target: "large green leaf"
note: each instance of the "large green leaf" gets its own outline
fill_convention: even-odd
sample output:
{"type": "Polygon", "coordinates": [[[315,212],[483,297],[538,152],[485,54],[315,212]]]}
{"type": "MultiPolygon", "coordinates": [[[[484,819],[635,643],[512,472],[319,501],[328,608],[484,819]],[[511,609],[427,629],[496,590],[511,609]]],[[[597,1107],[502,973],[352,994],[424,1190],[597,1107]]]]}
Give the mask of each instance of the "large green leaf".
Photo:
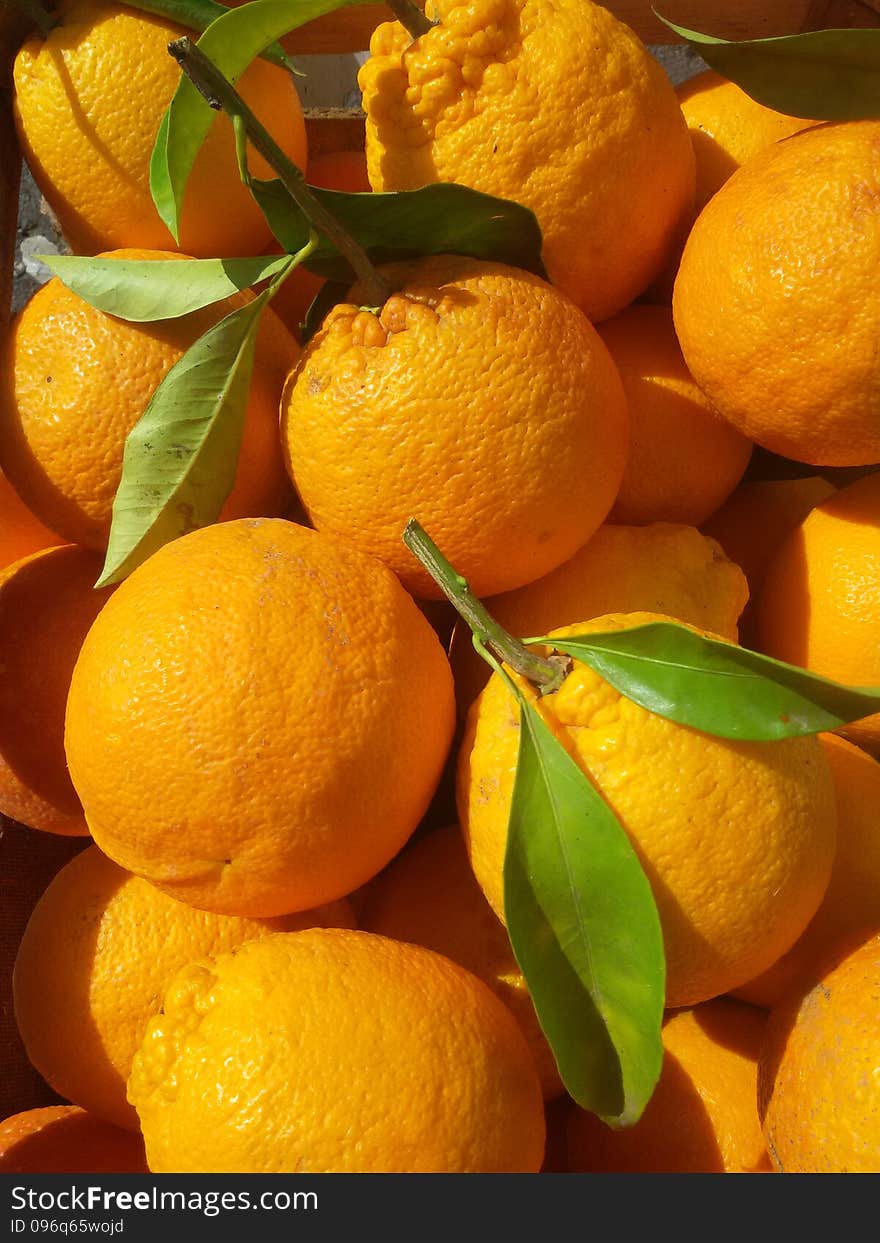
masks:
{"type": "MultiPolygon", "coordinates": [[[[127,0],[128,6],[149,13],[164,17],[182,26],[195,31],[204,31],[212,22],[226,13],[229,6],[218,3],[214,0],[127,0]]],[[[292,69],[291,63],[283,49],[277,43],[266,47],[262,54],[263,58],[284,68],[292,69]]]]}
{"type": "Polygon", "coordinates": [[[504,868],[505,915],[512,946],[567,1091],[579,1104],[618,1126],[636,1123],[655,1087],[662,1066],[661,1024],[664,1010],[665,964],[661,929],[652,891],[628,838],[612,811],[531,704],[520,699],[521,732],[504,868]]]}
{"type": "MultiPolygon", "coordinates": [[[[198,41],[198,45],[225,77],[234,85],[253,59],[282,35],[322,15],[365,0],[255,0],[243,6],[226,12],[210,25],[198,41]]],[[[217,114],[188,79],[183,76],[160,126],[153,152],[150,171],[151,192],[159,214],[176,240],[179,236],[180,214],[187,182],[196,158],[217,114]]]]}
{"type": "Polygon", "coordinates": [[[289,264],[289,255],[230,259],[172,260],[126,260],[113,258],[46,255],[44,261],[74,293],[99,310],[129,321],[144,322],[176,318],[217,302],[236,292],[276,275],[289,264]]]}
{"type": "Polygon", "coordinates": [[[528,643],[542,643],[586,663],[628,698],[658,715],[709,734],[733,739],[769,741],[830,731],[880,710],[880,688],[844,686],[792,665],[720,640],[711,639],[673,622],[656,622],[619,631],[599,632],[561,638],[528,639],[528,643]]]}
{"type": "Polygon", "coordinates": [[[784,113],[808,119],[838,121],[880,117],[880,28],[829,29],[772,38],[738,41],[730,41],[682,27],[664,17],[654,9],[657,16],[681,38],[690,44],[712,68],[738,85],[759,103],[784,113]]]}
{"type": "Polygon", "coordinates": [[[114,502],[111,532],[105,564],[97,587],[120,580],[165,543],[216,519],[234,483],[254,355],[259,317],[272,292],[268,290],[227,316],[196,341],[161,381],[146,411],[126,440],[122,477],[114,502]]]}

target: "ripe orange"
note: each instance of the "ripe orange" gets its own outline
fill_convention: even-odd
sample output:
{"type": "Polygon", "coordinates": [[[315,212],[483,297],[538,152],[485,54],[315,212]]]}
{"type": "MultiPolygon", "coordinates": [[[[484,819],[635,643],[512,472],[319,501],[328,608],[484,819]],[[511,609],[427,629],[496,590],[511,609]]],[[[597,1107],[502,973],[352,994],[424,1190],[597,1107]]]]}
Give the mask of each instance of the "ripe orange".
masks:
{"type": "Polygon", "coordinates": [[[555,1060],[541,1030],[523,976],[516,961],[505,929],[489,906],[474,877],[457,825],[436,830],[412,844],[369,885],[359,917],[359,926],[366,931],[424,946],[451,959],[484,981],[513,1012],[529,1044],[547,1100],[559,1096],[563,1090],[555,1060]]]}
{"type": "MultiPolygon", "coordinates": [[[[96,549],[106,548],[114,498],[121,475],[125,439],[145,410],[159,383],[194,340],[243,301],[243,294],[179,319],[142,324],[129,323],[93,309],[54,277],[35,294],[15,319],[6,349],[4,374],[0,375],[0,460],[11,481],[37,515],[67,539],[96,549]]],[[[283,373],[298,353],[296,344],[271,311],[264,311],[236,478],[220,518],[280,513],[289,497],[277,429],[277,409],[283,373]]],[[[183,258],[173,253],[129,250],[116,252],[115,257],[136,259],[183,258]]]]}
{"type": "MultiPolygon", "coordinates": [[[[517,590],[499,595],[485,602],[493,617],[510,633],[518,637],[539,636],[562,626],[611,612],[652,612],[666,614],[736,641],[737,620],[747,600],[748,590],[742,571],[727,558],[717,544],[689,526],[663,523],[641,526],[603,525],[571,559],[544,577],[517,590]]],[[[463,714],[489,679],[490,669],[474,650],[468,628],[458,623],[450,652],[459,707],[463,714]]]]}
{"type": "Polygon", "coordinates": [[[58,535],[48,529],[32,514],[4,475],[0,471],[0,570],[32,553],[63,542],[58,535]]]}
{"type": "MultiPolygon", "coordinates": [[[[25,158],[74,252],[88,254],[121,247],[168,249],[175,245],[152,200],[149,185],[150,158],[160,121],[180,79],[180,68],[167,52],[168,42],[187,32],[164,19],[101,0],[63,0],[50,35],[29,37],[16,57],[14,69],[16,122],[25,158]]],[[[270,240],[269,226],[238,174],[232,126],[227,118],[218,116],[196,161],[184,198],[179,248],[198,257],[260,254],[270,240]]],[[[292,161],[305,168],[307,144],[301,106],[290,74],[261,60],[255,60],[239,81],[238,88],[255,113],[270,125],[274,137],[292,161]]],[[[248,147],[249,165],[254,176],[265,178],[274,175],[264,159],[248,147]]]]}
{"type": "Polygon", "coordinates": [[[841,955],[838,961],[806,995],[795,994],[772,1012],[758,1073],[758,1103],[767,1145],[775,1167],[783,1173],[878,1173],[880,1086],[876,1069],[880,1060],[880,936],[875,936],[841,955]]]}
{"type": "Polygon", "coordinates": [[[437,598],[439,590],[401,541],[406,522],[415,516],[478,595],[491,595],[537,579],[571,556],[598,527],[614,500],[625,465],[628,425],[625,399],[618,374],[596,331],[570,301],[541,279],[508,266],[453,256],[438,256],[385,269],[397,291],[378,312],[358,308],[359,296],[332,309],[289,378],[282,400],[282,435],[290,473],[314,526],[343,538],[386,563],[413,593],[437,598]]]}
{"type": "Polygon", "coordinates": [[[822,967],[838,950],[861,932],[865,937],[880,929],[880,763],[858,747],[833,733],[820,736],[832,771],[838,814],[838,843],[828,889],[814,917],[793,947],[762,975],[737,990],[737,996],[769,1008],[795,989],[805,993],[822,976],[822,967]]]}
{"type": "Polygon", "coordinates": [[[509,1011],[480,980],[450,961],[423,948],[360,932],[325,929],[269,936],[181,971],[166,991],[162,1013],[151,1021],[129,1079],[129,1098],[139,1112],[151,1168],[157,1172],[438,1172],[537,1172],[544,1154],[545,1128],[540,1085],[526,1042],[509,1011]]]}
{"type": "Polygon", "coordinates": [[[880,461],[880,423],[876,416],[880,376],[875,327],[880,311],[880,291],[873,276],[880,258],[880,215],[873,209],[880,192],[880,121],[854,121],[812,127],[761,152],[736,172],[703,209],[688,238],[675,284],[673,306],[676,329],[689,371],[721,414],[743,433],[774,453],[819,466],[857,466],[880,461]]]}
{"type": "Polygon", "coordinates": [[[698,526],[725,501],[740,480],[748,464],[753,444],[716,413],[687,370],[675,333],[671,312],[662,306],[634,305],[602,324],[599,331],[622,377],[630,415],[630,447],[626,470],[608,521],[622,523],[678,522],[698,526]]]}
{"type": "Polygon", "coordinates": [[[0,1122],[0,1174],[18,1173],[148,1173],[142,1137],[117,1128],[73,1105],[56,1105],[21,1112],[0,1122]]]}
{"type": "Polygon", "coordinates": [[[668,1013],[663,1026],[664,1061],[660,1080],[639,1122],[627,1130],[613,1130],[583,1110],[573,1109],[568,1118],[568,1161],[570,1170],[586,1172],[699,1173],[755,1173],[771,1171],[757,1110],[757,1064],[767,1020],[760,1010],[722,996],[694,1008],[668,1013]]]}
{"type": "MultiPolygon", "coordinates": [[[[880,470],[842,488],[813,509],[786,540],[766,570],[758,607],[757,637],[760,650],[845,684],[880,685],[880,613],[876,604],[880,590],[880,470]]],[[[847,735],[872,746],[880,742],[880,712],[847,727],[847,735]]]]}
{"type": "Polygon", "coordinates": [[[293,931],[315,926],[354,927],[353,914],[345,900],[299,914],[264,920],[209,914],[175,901],[144,880],[123,871],[93,846],[78,855],[57,874],[35,907],[21,941],[13,977],[15,1017],[30,1060],[58,1094],[119,1127],[138,1130],[137,1116],[124,1095],[133,1057],[171,976],[189,963],[272,932],[293,931]]]}
{"type": "Polygon", "coordinates": [[[0,812],[31,827],[54,833],[80,835],[88,833],[80,802],[69,777],[63,743],[65,707],[73,668],[85,636],[113,589],[93,590],[101,569],[101,558],[87,550],[67,545],[40,551],[0,571],[0,644],[4,677],[0,678],[0,812]]]}
{"type": "Polygon", "coordinates": [[[271,916],[310,908],[345,895],[375,875],[403,845],[423,815],[440,777],[455,723],[450,665],[428,623],[386,567],[336,539],[277,518],[215,524],[163,546],[119,587],[90,631],[74,670],[68,701],[65,742],[70,771],[96,842],[113,860],[182,901],[223,914],[271,916]]]}
{"type": "MultiPolygon", "coordinates": [[[[671,1008],[695,1004],[731,990],[770,966],[794,943],[816,911],[827,886],[834,856],[836,817],[831,774],[821,745],[814,736],[775,742],[733,742],[675,724],[626,699],[587,666],[576,661],[559,690],[539,698],[519,679],[549,728],[555,732],[613,809],[640,857],[657,904],[666,950],[666,1004],[671,1008]]],[[[519,738],[519,714],[509,689],[496,672],[470,711],[458,759],[458,809],[474,872],[495,912],[503,918],[503,862],[519,738]]],[[[660,619],[651,613],[604,616],[554,632],[561,635],[625,628],[660,619]]]]}
{"type": "Polygon", "coordinates": [[[605,8],[586,0],[479,0],[469,5],[437,0],[437,25],[414,41],[398,23],[381,24],[371,37],[370,58],[358,73],[367,118],[366,147],[370,180],[375,190],[403,190],[438,181],[454,181],[525,204],[535,213],[543,235],[543,255],[551,280],[597,322],[624,308],[658,274],[691,208],[694,190],[694,156],[683,117],[668,77],[633,32],[605,8]]]}

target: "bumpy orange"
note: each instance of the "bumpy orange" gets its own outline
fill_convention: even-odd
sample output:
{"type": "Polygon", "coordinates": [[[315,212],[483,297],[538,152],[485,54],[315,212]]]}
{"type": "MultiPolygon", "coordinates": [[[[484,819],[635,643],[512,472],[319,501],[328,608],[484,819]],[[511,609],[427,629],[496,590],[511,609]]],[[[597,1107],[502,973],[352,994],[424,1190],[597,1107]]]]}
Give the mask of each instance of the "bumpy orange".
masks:
{"type": "MultiPolygon", "coordinates": [[[[835,849],[836,819],[832,780],[821,744],[813,737],[766,743],[733,742],[672,723],[628,700],[590,668],[576,661],[559,690],[538,699],[522,682],[542,717],[611,806],[636,849],[653,890],[663,932],[667,964],[666,1001],[669,1008],[696,1004],[736,987],[765,969],[793,944],[817,909],[828,883],[835,849]]],[[[519,738],[519,714],[513,696],[497,672],[470,711],[458,759],[458,808],[474,871],[496,914],[503,918],[503,862],[519,738]]],[[[552,633],[563,635],[621,629],[665,618],[637,613],[602,617],[552,633]]]]}
{"type": "MultiPolygon", "coordinates": [[[[165,375],[199,336],[244,301],[239,295],[179,319],[132,324],[92,308],[54,277],[33,296],[15,319],[6,349],[4,370],[0,378],[0,463],[24,499],[41,519],[70,541],[101,550],[106,547],[115,495],[121,475],[125,440],[165,375]]],[[[277,408],[284,373],[297,357],[298,346],[271,311],[264,313],[234,486],[221,511],[221,518],[279,514],[288,500],[288,488],[277,430],[277,408]]],[[[113,252],[118,259],[181,260],[175,253],[131,249],[113,252]]]]}
{"type": "Polygon", "coordinates": [[[414,41],[398,23],[379,25],[371,40],[371,56],[358,73],[367,119],[366,144],[370,180],[375,190],[410,189],[436,181],[455,181],[526,205],[534,211],[543,232],[543,256],[551,279],[597,322],[619,311],[650,283],[662,266],[693,204],[695,157],[670,80],[632,31],[603,7],[584,0],[479,0],[466,6],[454,0],[436,0],[437,25],[414,41]]]}
{"type": "Polygon", "coordinates": [[[764,150],[735,173],[703,209],[687,240],[673,295],[675,326],[689,370],[719,412],[748,437],[772,452],[814,465],[855,466],[880,461],[880,424],[876,416],[880,379],[875,327],[880,313],[880,289],[873,277],[880,257],[880,121],[855,121],[812,127],[764,150]]]}
{"type": "Polygon", "coordinates": [[[59,872],[35,906],[21,941],[12,978],[16,1022],[31,1062],[58,1094],[117,1126],[137,1131],[138,1119],[125,1094],[132,1059],[170,978],[188,963],[276,931],[294,931],[315,926],[354,927],[353,913],[345,900],[294,915],[262,920],[211,914],[177,902],[146,881],[125,872],[93,846],[76,857],[59,872]]]}
{"type": "Polygon", "coordinates": [[[659,1082],[640,1120],[631,1128],[614,1131],[586,1112],[575,1108],[568,1117],[568,1166],[574,1172],[704,1173],[755,1173],[771,1171],[757,1110],[757,1065],[766,1026],[766,1016],[761,1010],[723,997],[667,1015],[663,1027],[664,1062],[659,1082]]]}
{"type": "Polygon", "coordinates": [[[536,1172],[543,1158],[545,1131],[540,1085],[526,1041],[510,1012],[481,981],[454,963],[426,949],[360,931],[316,930],[272,935],[183,970],[174,978],[135,1058],[128,1091],[140,1117],[151,1169],[157,1172],[429,1172],[536,1172]]]}
{"type": "Polygon", "coordinates": [[[768,1148],[775,1167],[785,1173],[877,1173],[880,1144],[880,1084],[876,1070],[880,1059],[880,935],[849,948],[804,997],[796,993],[772,1012],[758,1073],[758,1104],[768,1148]]]}
{"type": "MultiPolygon", "coordinates": [[[[605,523],[570,560],[539,580],[520,589],[494,597],[486,603],[493,617],[510,633],[518,637],[539,636],[559,627],[601,614],[645,611],[666,614],[736,641],[738,621],[748,598],[747,584],[740,569],[725,557],[718,545],[688,525],[660,523],[634,527],[605,523]]],[[[459,624],[454,632],[451,653],[459,710],[464,713],[490,677],[490,669],[474,650],[468,629],[459,624]]]]}
{"type": "Polygon", "coordinates": [[[384,270],[398,291],[377,311],[358,308],[359,296],[331,311],[289,378],[282,400],[282,434],[290,473],[314,526],[337,534],[389,565],[413,593],[437,597],[440,591],[400,538],[408,519],[416,517],[478,595],[490,595],[535,580],[571,556],[597,528],[611,507],[624,470],[628,431],[626,404],[619,376],[596,331],[570,301],[537,276],[503,265],[454,256],[438,256],[384,270]]]}
{"type": "Polygon", "coordinates": [[[674,522],[699,525],[723,503],[738,483],[749,462],[753,443],[718,415],[689,374],[677,340],[670,311],[662,306],[634,305],[602,324],[599,331],[621,375],[630,413],[630,447],[626,470],[608,521],[620,523],[674,522]]]}
{"type": "Polygon", "coordinates": [[[334,538],[277,518],[215,524],[167,544],[133,572],[114,594],[90,631],[75,667],[68,700],[65,742],[70,771],[96,842],[116,862],[182,901],[220,913],[267,916],[307,909],[347,894],[377,873],[404,844],[425,811],[442,771],[454,724],[452,676],[436,634],[394,577],[383,565],[334,538]]]}
{"type": "Polygon", "coordinates": [[[63,738],[66,701],[74,665],[89,628],[112,592],[112,588],[93,589],[101,570],[101,558],[85,549],[64,545],[37,552],[0,572],[0,647],[4,674],[0,681],[0,812],[36,829],[59,834],[82,835],[88,833],[80,802],[71,782],[66,763],[63,738]]]}
{"type": "MultiPolygon", "coordinates": [[[[181,77],[179,68],[166,49],[170,41],[188,32],[164,19],[101,0],[62,0],[57,23],[48,35],[29,37],[17,55],[14,68],[16,122],[24,154],[39,186],[57,217],[63,234],[75,252],[89,254],[118,247],[171,248],[176,245],[150,197],[150,159],[159,124],[181,77]]],[[[200,257],[259,254],[272,236],[263,215],[238,175],[232,126],[225,116],[217,117],[197,158],[184,197],[180,230],[180,249],[200,257]]],[[[262,117],[287,155],[304,169],[307,149],[305,126],[297,93],[289,73],[256,59],[239,81],[238,88],[255,113],[262,117]]],[[[249,147],[249,167],[258,178],[274,175],[266,162],[249,147]]]]}
{"type": "Polygon", "coordinates": [[[869,754],[843,738],[828,734],[820,736],[831,768],[838,812],[838,844],[828,889],[817,912],[793,947],[763,974],[736,991],[739,997],[770,1008],[796,988],[806,992],[821,977],[823,966],[841,946],[862,932],[866,937],[880,929],[880,764],[869,754]]]}
{"type": "Polygon", "coordinates": [[[542,1082],[545,1099],[556,1098],[563,1090],[555,1060],[541,1030],[522,973],[516,961],[505,929],[489,906],[474,877],[457,825],[436,830],[414,842],[368,886],[358,923],[362,929],[395,939],[419,944],[451,959],[483,980],[512,1011],[528,1041],[542,1082]]]}
{"type": "MultiPolygon", "coordinates": [[[[880,470],[844,487],[814,508],[786,540],[768,566],[758,604],[757,641],[760,650],[845,684],[880,685],[880,613],[877,603],[880,586],[880,470]]],[[[874,748],[880,741],[880,712],[846,727],[847,735],[874,748]]]]}
{"type": "Polygon", "coordinates": [[[52,1105],[15,1114],[0,1122],[0,1173],[117,1173],[148,1174],[142,1137],[119,1129],[73,1105],[52,1105]]]}

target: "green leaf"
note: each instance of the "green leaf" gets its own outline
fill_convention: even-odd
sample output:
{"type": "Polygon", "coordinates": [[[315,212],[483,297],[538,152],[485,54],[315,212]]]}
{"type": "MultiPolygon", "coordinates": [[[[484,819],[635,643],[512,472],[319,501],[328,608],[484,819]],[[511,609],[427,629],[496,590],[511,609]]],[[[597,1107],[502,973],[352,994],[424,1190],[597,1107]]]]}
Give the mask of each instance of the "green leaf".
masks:
{"type": "MultiPolygon", "coordinates": [[[[215,20],[228,12],[228,6],[211,0],[127,0],[128,6],[141,11],[157,15],[192,30],[203,31],[215,20]]],[[[280,45],[274,43],[264,49],[263,58],[281,67],[294,72],[291,62],[280,45]]]]}
{"type": "MultiPolygon", "coordinates": [[[[282,35],[322,15],[364,0],[255,0],[242,7],[228,10],[209,26],[198,41],[198,45],[225,77],[234,85],[254,58],[282,35]]],[[[186,76],[182,77],[159,129],[151,161],[150,182],[153,199],[159,213],[175,240],[179,240],[180,215],[187,181],[199,151],[217,115],[186,76]]]]}
{"type": "Polygon", "coordinates": [[[600,632],[562,638],[529,639],[525,642],[545,644],[590,666],[623,695],[660,716],[713,735],[738,740],[769,741],[830,731],[880,710],[880,688],[844,686],[803,669],[721,640],[710,639],[674,623],[656,622],[620,631],[600,632]]]}
{"type": "Polygon", "coordinates": [[[656,16],[691,47],[715,70],[738,85],[757,102],[781,112],[806,119],[838,121],[880,117],[880,28],[829,29],[786,36],[733,42],[675,25],[654,9],[656,16]]]}
{"type": "Polygon", "coordinates": [[[44,261],[74,293],[99,310],[131,322],[149,322],[179,317],[212,304],[279,273],[289,262],[289,255],[261,256],[251,258],[184,260],[130,260],[53,255],[43,257],[44,261]]]}
{"type": "Polygon", "coordinates": [[[661,1027],[665,992],[665,963],[660,923],[651,888],[631,843],[612,811],[532,706],[520,697],[521,731],[504,869],[505,916],[512,946],[567,1091],[579,1104],[611,1123],[624,1127],[637,1122],[656,1085],[662,1065],[661,1027]]]}
{"type": "Polygon", "coordinates": [[[259,317],[273,290],[268,289],[245,306],[232,312],[197,340],[161,381],[145,413],[126,439],[122,477],[113,506],[113,519],[105,564],[96,587],[119,581],[165,543],[216,519],[234,483],[252,369],[259,317]]]}
{"type": "MultiPolygon", "coordinates": [[[[435,183],[416,190],[390,193],[351,193],[311,187],[312,192],[378,264],[433,254],[457,254],[507,264],[547,277],[541,258],[542,232],[532,211],[513,201],[497,198],[455,183],[435,183]]],[[[301,248],[310,227],[279,182],[254,182],[261,204],[280,243],[291,252],[301,248]]],[[[322,237],[306,266],[317,274],[338,281],[351,281],[354,273],[329,240],[322,237]]]]}

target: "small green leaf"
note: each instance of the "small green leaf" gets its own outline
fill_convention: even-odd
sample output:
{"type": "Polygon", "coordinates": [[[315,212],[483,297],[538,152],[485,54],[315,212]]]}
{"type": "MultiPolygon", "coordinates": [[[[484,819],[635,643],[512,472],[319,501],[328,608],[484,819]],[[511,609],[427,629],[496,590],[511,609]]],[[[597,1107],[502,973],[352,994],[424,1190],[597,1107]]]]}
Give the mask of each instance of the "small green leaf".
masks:
{"type": "Polygon", "coordinates": [[[505,916],[512,946],[568,1093],[583,1107],[621,1127],[636,1123],[656,1086],[662,1064],[661,1028],[665,991],[665,963],[660,922],[650,885],[629,840],[609,806],[546,725],[534,707],[520,697],[521,731],[504,869],[505,916]]]}
{"type": "MultiPolygon", "coordinates": [[[[322,15],[364,0],[256,0],[239,8],[228,10],[208,26],[197,45],[234,86],[254,58],[284,34],[322,15]]],[[[180,215],[188,178],[203,143],[217,115],[186,76],[182,77],[158,131],[151,161],[150,182],[153,199],[160,216],[175,239],[179,240],[180,215]]]]}
{"type": "Polygon", "coordinates": [[[626,697],[658,715],[709,734],[737,740],[768,741],[831,731],[880,710],[880,688],[845,686],[789,664],[724,641],[711,639],[675,623],[656,622],[620,631],[600,632],[562,638],[531,638],[525,642],[545,644],[588,665],[626,697]]]}
{"type": "MultiPolygon", "coordinates": [[[[541,256],[542,232],[532,211],[513,201],[497,198],[455,183],[436,183],[416,190],[387,193],[351,193],[311,187],[313,193],[378,264],[433,254],[457,254],[512,265],[547,279],[541,256]]],[[[264,208],[280,243],[290,252],[299,249],[308,233],[308,224],[278,182],[256,183],[264,194],[267,186],[278,186],[264,208]],[[287,197],[287,216],[283,198],[287,197]]],[[[322,238],[306,266],[317,274],[338,281],[351,281],[354,274],[329,240],[322,238]]]]}
{"type": "Polygon", "coordinates": [[[53,255],[43,257],[45,262],[74,293],[99,310],[131,322],[147,322],[176,318],[217,302],[278,273],[289,263],[289,255],[226,259],[174,260],[130,260],[53,255]]]}
{"type": "Polygon", "coordinates": [[[269,289],[226,317],[197,340],[161,381],[146,411],[125,442],[122,478],[114,501],[111,533],[104,567],[96,587],[119,581],[165,543],[216,519],[234,483],[254,355],[259,317],[273,290],[269,289]]]}
{"type": "MultiPolygon", "coordinates": [[[[165,18],[182,26],[195,31],[204,31],[212,22],[226,13],[229,6],[210,0],[127,0],[129,7],[165,18]]],[[[295,72],[288,57],[280,45],[273,43],[262,52],[263,58],[283,68],[295,72]]]]}
{"type": "Polygon", "coordinates": [[[759,103],[784,113],[806,119],[838,121],[880,117],[880,28],[829,29],[764,39],[727,41],[676,25],[654,9],[656,16],[691,47],[715,70],[735,83],[759,103]]]}

